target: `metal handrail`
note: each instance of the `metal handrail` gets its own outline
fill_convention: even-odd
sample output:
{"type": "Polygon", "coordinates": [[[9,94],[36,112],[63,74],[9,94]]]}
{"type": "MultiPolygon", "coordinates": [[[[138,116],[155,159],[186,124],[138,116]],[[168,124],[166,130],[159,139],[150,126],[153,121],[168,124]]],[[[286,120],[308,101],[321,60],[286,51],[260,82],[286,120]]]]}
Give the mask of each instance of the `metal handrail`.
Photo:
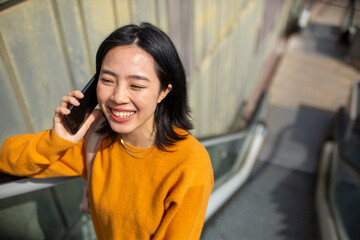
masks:
{"type": "MultiPolygon", "coordinates": [[[[360,186],[360,169],[352,163],[348,157],[342,150],[342,144],[347,144],[347,141],[349,141],[352,135],[354,126],[356,121],[360,118],[360,105],[359,107],[360,101],[360,81],[358,80],[353,82],[353,83],[350,100],[349,105],[349,119],[346,125],[346,127],[344,139],[338,139],[338,141],[341,141],[339,152],[340,157],[339,159],[346,168],[351,175],[355,178],[358,185],[360,186]]],[[[339,127],[341,126],[336,126],[339,127]]]]}
{"type": "Polygon", "coordinates": [[[349,139],[351,135],[352,130],[354,126],[354,122],[355,122],[357,118],[360,114],[358,111],[359,107],[359,102],[360,88],[359,90],[360,85],[360,81],[358,80],[353,82],[349,105],[349,120],[347,124],[348,125],[346,130],[344,139],[345,141],[349,139]]]}
{"type": "Polygon", "coordinates": [[[316,190],[315,201],[317,213],[318,229],[319,229],[320,239],[333,240],[339,240],[339,231],[337,231],[336,223],[333,218],[332,208],[329,205],[328,177],[330,169],[331,163],[334,157],[335,143],[332,141],[328,141],[323,144],[318,168],[316,184],[316,190]]]}
{"type": "Polygon", "coordinates": [[[248,131],[244,130],[243,131],[235,133],[225,135],[211,138],[210,139],[202,140],[200,141],[203,146],[205,147],[209,147],[224,143],[242,139],[246,137],[248,131]]]}
{"type": "MultiPolygon", "coordinates": [[[[238,132],[236,132],[219,136],[212,137],[207,139],[200,140],[200,141],[204,147],[208,147],[236,140],[244,139],[248,133],[248,130],[252,124],[250,123],[248,128],[245,129],[238,132]]],[[[266,90],[262,95],[259,101],[256,109],[254,115],[252,122],[254,122],[261,123],[265,125],[265,120],[267,116],[268,108],[268,93],[266,90]]]]}
{"type": "Polygon", "coordinates": [[[237,158],[237,160],[234,166],[228,174],[218,181],[219,184],[216,184],[212,193],[211,193],[206,214],[205,221],[209,220],[218,209],[242,186],[243,186],[250,175],[255,164],[266,134],[266,128],[265,121],[268,110],[268,96],[267,92],[264,92],[258,103],[254,116],[246,131],[240,132],[239,135],[234,135],[227,140],[231,139],[236,140],[236,137],[242,137],[242,133],[246,133],[244,145],[237,158]]]}
{"type": "Polygon", "coordinates": [[[59,184],[79,178],[78,176],[74,177],[63,177],[45,178],[39,179],[41,178],[23,178],[13,181],[0,184],[0,199],[2,199],[18,195],[25,193],[43,189],[55,186],[59,184]]]}
{"type": "Polygon", "coordinates": [[[349,240],[349,239],[346,233],[345,228],[342,221],[341,220],[340,213],[336,205],[335,197],[336,179],[338,164],[342,161],[339,161],[341,158],[339,154],[339,147],[337,143],[334,143],[334,147],[333,152],[331,158],[332,158],[330,163],[329,174],[328,185],[329,183],[328,198],[329,204],[331,212],[333,216],[333,220],[336,227],[337,234],[339,239],[344,240],[349,240]]]}
{"type": "Polygon", "coordinates": [[[221,185],[215,188],[211,194],[210,197],[207,209],[205,221],[209,220],[214,214],[241,186],[243,186],[250,175],[257,159],[257,157],[265,137],[266,129],[265,125],[261,123],[256,123],[251,138],[251,143],[248,148],[245,155],[240,155],[238,160],[242,163],[240,167],[231,172],[231,176],[228,176],[225,182],[221,182],[221,185]]]}
{"type": "Polygon", "coordinates": [[[354,123],[360,115],[359,110],[360,81],[355,81],[352,89],[351,96],[348,108],[348,122],[344,121],[344,109],[340,110],[337,117],[337,122],[335,126],[333,139],[325,143],[320,163],[317,184],[317,188],[316,201],[319,214],[318,214],[322,239],[340,239],[344,240],[349,239],[347,235],[337,207],[335,201],[335,183],[336,175],[339,164],[341,165],[354,181],[356,185],[360,186],[360,169],[352,163],[342,147],[343,146],[348,143],[353,133],[354,123]],[[344,131],[344,126],[346,127],[344,131]]]}

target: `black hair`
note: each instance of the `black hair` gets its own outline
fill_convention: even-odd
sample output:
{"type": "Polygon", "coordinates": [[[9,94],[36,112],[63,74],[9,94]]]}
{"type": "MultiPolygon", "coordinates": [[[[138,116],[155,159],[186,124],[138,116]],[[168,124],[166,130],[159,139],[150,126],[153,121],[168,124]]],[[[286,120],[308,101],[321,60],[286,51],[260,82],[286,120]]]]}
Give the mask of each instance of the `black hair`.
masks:
{"type": "MultiPolygon", "coordinates": [[[[96,55],[96,72],[95,76],[98,80],[102,63],[108,51],[118,46],[131,45],[135,45],[143,49],[153,57],[155,64],[155,70],[161,86],[161,90],[167,89],[169,84],[172,84],[172,89],[167,95],[157,106],[155,112],[155,128],[156,132],[155,143],[158,148],[166,151],[166,147],[173,145],[176,141],[184,139],[185,135],[179,135],[174,131],[174,127],[180,128],[185,130],[189,130],[193,128],[190,118],[190,110],[187,97],[186,75],[183,65],[174,45],[169,37],[161,30],[155,26],[149,23],[141,23],[140,25],[130,24],[117,29],[108,36],[101,44],[96,55]]],[[[107,120],[100,131],[104,133],[108,133],[108,137],[114,141],[117,135],[111,128],[107,120]]]]}

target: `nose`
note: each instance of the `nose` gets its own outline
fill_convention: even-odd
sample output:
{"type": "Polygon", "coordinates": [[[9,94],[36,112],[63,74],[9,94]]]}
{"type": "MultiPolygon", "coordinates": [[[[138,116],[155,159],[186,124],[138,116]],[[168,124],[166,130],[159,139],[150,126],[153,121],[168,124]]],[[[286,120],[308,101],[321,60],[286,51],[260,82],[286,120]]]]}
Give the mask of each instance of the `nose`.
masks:
{"type": "Polygon", "coordinates": [[[128,91],[126,87],[127,86],[119,85],[114,88],[114,91],[111,97],[111,99],[114,103],[118,104],[122,104],[129,103],[130,100],[129,99],[128,91]]]}

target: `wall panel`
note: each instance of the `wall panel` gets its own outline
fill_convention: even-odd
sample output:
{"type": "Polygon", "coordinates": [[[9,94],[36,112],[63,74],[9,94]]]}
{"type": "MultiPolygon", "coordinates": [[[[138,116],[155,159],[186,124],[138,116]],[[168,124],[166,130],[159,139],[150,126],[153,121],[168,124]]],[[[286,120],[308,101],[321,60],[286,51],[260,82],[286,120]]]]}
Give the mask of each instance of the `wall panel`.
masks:
{"type": "Polygon", "coordinates": [[[114,2],[114,7],[116,15],[116,23],[117,27],[119,27],[128,24],[133,23],[133,19],[131,1],[133,0],[113,0],[114,2]]]}
{"type": "Polygon", "coordinates": [[[91,59],[92,55],[87,47],[87,37],[85,34],[84,27],[82,19],[82,13],[79,5],[75,0],[75,5],[73,0],[58,0],[53,2],[55,10],[59,16],[58,20],[59,24],[58,26],[63,35],[64,46],[64,50],[66,54],[66,59],[68,63],[68,67],[71,73],[74,84],[73,88],[81,89],[85,86],[89,79],[91,75],[91,73],[95,72],[95,68],[91,59]]]}
{"type": "Polygon", "coordinates": [[[202,58],[205,54],[205,49],[203,44],[204,38],[203,36],[204,22],[202,14],[204,2],[206,0],[197,0],[199,1],[194,1],[193,6],[194,12],[193,31],[192,36],[193,34],[194,44],[194,62],[196,69],[199,64],[200,63],[202,58]]]}
{"type": "Polygon", "coordinates": [[[168,21],[169,17],[168,11],[169,7],[168,4],[168,0],[156,0],[156,4],[157,20],[157,26],[161,28],[164,32],[169,33],[169,25],[168,21]]]}
{"type": "Polygon", "coordinates": [[[45,128],[51,127],[53,113],[55,108],[59,103],[61,96],[69,91],[71,87],[62,49],[51,5],[49,1],[33,1],[21,3],[18,7],[9,9],[0,15],[0,26],[2,38],[18,83],[19,89],[25,100],[25,106],[30,116],[31,125],[34,126],[35,131],[39,131],[45,128]],[[54,78],[62,81],[53,81],[54,78]]]}
{"type": "Polygon", "coordinates": [[[115,14],[116,12],[112,0],[104,0],[100,1],[96,0],[77,0],[80,1],[81,13],[84,20],[84,29],[86,32],[86,37],[88,42],[91,55],[91,59],[94,66],[96,52],[100,44],[106,36],[108,36],[116,27],[116,18],[115,14]]]}
{"type": "Polygon", "coordinates": [[[27,128],[22,112],[18,104],[18,99],[17,101],[16,96],[13,91],[13,87],[11,85],[10,79],[5,68],[2,58],[0,58],[0,109],[1,114],[0,121],[0,142],[2,143],[6,138],[11,136],[15,134],[22,134],[32,130],[27,128]]]}
{"type": "Polygon", "coordinates": [[[33,0],[19,3],[0,12],[0,33],[3,40],[3,52],[7,57],[3,66],[7,72],[13,72],[13,77],[3,81],[10,81],[11,85],[3,84],[11,99],[16,102],[14,109],[20,109],[21,113],[19,119],[25,121],[26,130],[37,131],[51,127],[52,114],[62,95],[75,88],[80,90],[95,71],[95,55],[100,42],[114,29],[125,24],[146,21],[156,24],[170,35],[174,42],[184,63],[188,75],[190,101],[197,128],[193,131],[197,137],[226,133],[242,107],[247,101],[257,83],[259,75],[289,16],[293,11],[292,6],[299,5],[298,1],[277,1],[280,9],[269,9],[273,12],[278,11],[269,28],[264,22],[269,15],[264,14],[269,6],[264,0],[239,1],[235,0],[224,1],[216,0],[149,0],[106,0],[102,1],[92,0],[33,0]],[[13,93],[13,86],[19,86],[13,93]]]}
{"type": "Polygon", "coordinates": [[[146,1],[140,0],[133,0],[132,3],[133,16],[133,21],[137,24],[144,21],[149,22],[156,24],[157,24],[157,10],[155,4],[155,0],[150,0],[146,1]]]}

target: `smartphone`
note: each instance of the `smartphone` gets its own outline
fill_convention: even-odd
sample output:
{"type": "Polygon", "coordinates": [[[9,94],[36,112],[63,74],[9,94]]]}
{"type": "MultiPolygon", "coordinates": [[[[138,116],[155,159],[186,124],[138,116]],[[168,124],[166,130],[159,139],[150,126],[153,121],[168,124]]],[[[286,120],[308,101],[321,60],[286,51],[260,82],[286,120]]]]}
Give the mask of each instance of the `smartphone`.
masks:
{"type": "Polygon", "coordinates": [[[65,121],[68,128],[72,134],[76,134],[81,126],[97,105],[97,97],[96,93],[97,81],[95,77],[95,75],[87,84],[82,91],[83,95],[85,96],[81,99],[77,99],[81,105],[77,106],[71,105],[67,108],[72,112],[68,115],[64,115],[65,121]]]}

